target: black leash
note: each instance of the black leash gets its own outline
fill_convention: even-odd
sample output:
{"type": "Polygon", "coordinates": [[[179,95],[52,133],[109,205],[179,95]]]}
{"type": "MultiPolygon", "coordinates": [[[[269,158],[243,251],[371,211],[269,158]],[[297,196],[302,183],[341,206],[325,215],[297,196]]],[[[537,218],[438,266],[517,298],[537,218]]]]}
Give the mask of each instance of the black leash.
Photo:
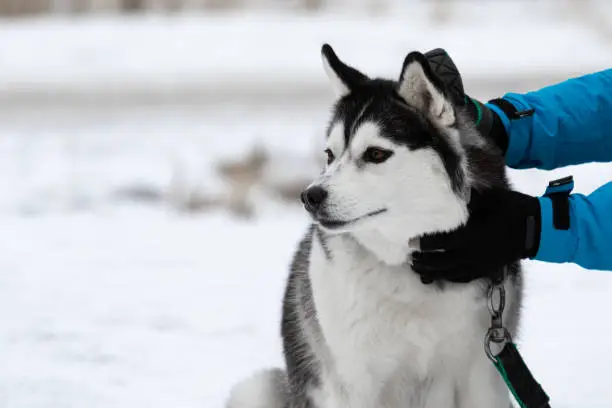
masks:
{"type": "Polygon", "coordinates": [[[503,283],[507,274],[507,268],[504,269],[497,278],[492,281],[489,287],[487,296],[488,300],[488,308],[491,315],[491,326],[486,334],[484,342],[485,352],[502,377],[521,408],[550,408],[548,396],[540,385],[535,379],[521,356],[508,330],[503,326],[503,313],[506,301],[506,295],[505,288],[503,283]],[[496,355],[492,350],[493,343],[502,349],[496,355]]]}

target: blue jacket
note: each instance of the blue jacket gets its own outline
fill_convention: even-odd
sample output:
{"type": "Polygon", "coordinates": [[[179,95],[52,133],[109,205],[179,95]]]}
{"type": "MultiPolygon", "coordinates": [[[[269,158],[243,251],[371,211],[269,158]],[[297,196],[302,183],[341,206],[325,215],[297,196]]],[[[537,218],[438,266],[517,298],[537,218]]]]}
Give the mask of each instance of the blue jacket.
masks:
{"type": "MultiPolygon", "coordinates": [[[[535,110],[533,115],[511,120],[494,104],[486,104],[500,116],[509,136],[509,144],[506,157],[508,167],[520,169],[530,168],[553,169],[569,165],[591,162],[612,162],[612,69],[573,79],[526,94],[511,93],[504,96],[518,111],[535,110]]],[[[553,225],[552,200],[546,196],[540,197],[542,224],[539,251],[534,259],[549,262],[561,263],[572,262],[589,269],[612,270],[612,181],[588,195],[574,194],[569,195],[570,211],[570,230],[557,229],[553,225]]]]}

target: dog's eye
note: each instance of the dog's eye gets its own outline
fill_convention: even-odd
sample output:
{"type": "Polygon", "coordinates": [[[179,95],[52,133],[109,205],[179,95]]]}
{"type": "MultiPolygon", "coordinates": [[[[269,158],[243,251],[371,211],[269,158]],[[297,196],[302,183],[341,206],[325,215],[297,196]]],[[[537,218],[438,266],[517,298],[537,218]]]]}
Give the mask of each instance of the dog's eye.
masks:
{"type": "Polygon", "coordinates": [[[384,149],[371,147],[364,152],[363,156],[363,160],[367,162],[376,163],[381,163],[385,161],[392,156],[393,152],[384,149]]]}
{"type": "Polygon", "coordinates": [[[328,165],[332,163],[335,158],[334,154],[333,153],[330,149],[326,149],[325,152],[327,156],[327,163],[328,165]]]}

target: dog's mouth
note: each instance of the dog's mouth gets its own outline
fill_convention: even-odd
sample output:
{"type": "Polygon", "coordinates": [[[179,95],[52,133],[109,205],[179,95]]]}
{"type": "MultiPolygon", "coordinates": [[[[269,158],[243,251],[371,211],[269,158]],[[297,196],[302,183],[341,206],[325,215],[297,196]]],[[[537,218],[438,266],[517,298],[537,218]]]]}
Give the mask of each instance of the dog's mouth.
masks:
{"type": "Polygon", "coordinates": [[[349,220],[337,220],[326,218],[316,218],[316,220],[319,224],[325,228],[330,230],[334,230],[342,228],[353,225],[359,222],[364,220],[381,214],[388,210],[384,208],[366,214],[362,216],[349,220]]]}

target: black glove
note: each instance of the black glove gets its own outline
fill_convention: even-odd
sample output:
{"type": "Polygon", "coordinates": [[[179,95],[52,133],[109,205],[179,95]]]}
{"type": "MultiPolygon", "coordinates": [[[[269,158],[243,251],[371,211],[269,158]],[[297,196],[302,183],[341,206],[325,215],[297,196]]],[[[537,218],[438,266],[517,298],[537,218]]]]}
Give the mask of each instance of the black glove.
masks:
{"type": "Polygon", "coordinates": [[[427,284],[437,280],[443,280],[460,283],[468,282],[481,278],[496,278],[504,266],[521,259],[532,258],[536,255],[539,247],[541,226],[540,204],[537,198],[514,191],[497,188],[480,192],[473,191],[468,208],[470,213],[467,224],[451,232],[427,235],[420,238],[420,251],[413,254],[413,270],[421,276],[422,282],[427,284]]]}
{"type": "MultiPolygon", "coordinates": [[[[485,137],[491,139],[501,150],[504,155],[508,147],[508,136],[501,120],[495,112],[479,101],[465,94],[462,79],[458,69],[449,55],[444,49],[438,48],[423,54],[427,59],[432,70],[445,85],[448,96],[458,108],[465,108],[473,122],[475,123],[478,131],[485,137]]],[[[511,109],[515,109],[510,105],[505,105],[502,110],[511,109]]],[[[494,101],[498,101],[504,102],[498,99],[494,101]]]]}

